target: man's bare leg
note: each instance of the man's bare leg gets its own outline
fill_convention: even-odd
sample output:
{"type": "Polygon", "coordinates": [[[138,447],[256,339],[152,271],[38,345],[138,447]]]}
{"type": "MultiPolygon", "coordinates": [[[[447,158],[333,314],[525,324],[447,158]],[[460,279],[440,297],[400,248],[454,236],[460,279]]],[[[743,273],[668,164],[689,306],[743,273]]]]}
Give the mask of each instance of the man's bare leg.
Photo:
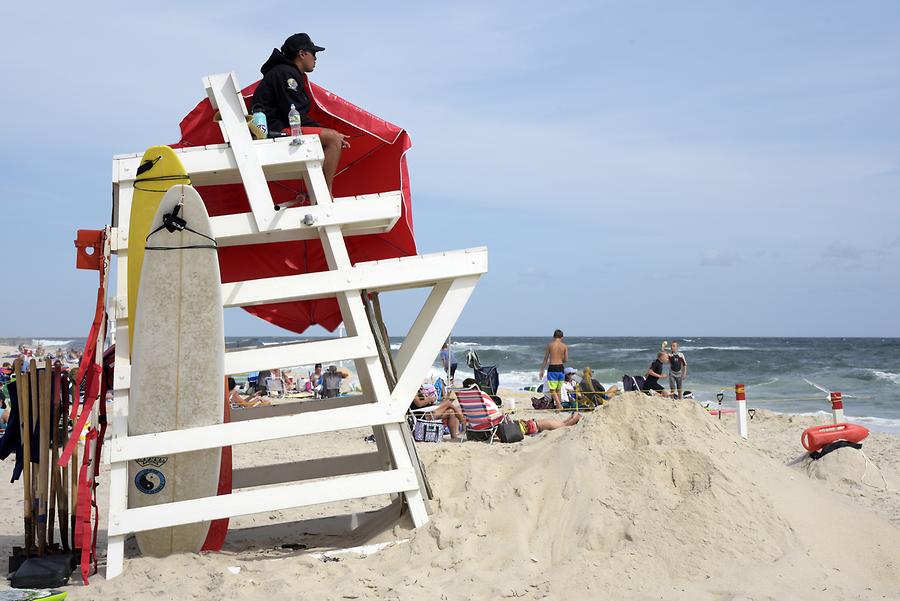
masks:
{"type": "Polygon", "coordinates": [[[542,431],[547,431],[575,425],[581,420],[581,414],[575,413],[565,420],[553,419],[554,418],[541,419],[535,420],[539,432],[542,431]]]}
{"type": "Polygon", "coordinates": [[[324,150],[323,173],[329,192],[333,198],[333,182],[341,156],[343,141],[343,136],[334,130],[328,129],[323,129],[319,136],[324,150]]]}

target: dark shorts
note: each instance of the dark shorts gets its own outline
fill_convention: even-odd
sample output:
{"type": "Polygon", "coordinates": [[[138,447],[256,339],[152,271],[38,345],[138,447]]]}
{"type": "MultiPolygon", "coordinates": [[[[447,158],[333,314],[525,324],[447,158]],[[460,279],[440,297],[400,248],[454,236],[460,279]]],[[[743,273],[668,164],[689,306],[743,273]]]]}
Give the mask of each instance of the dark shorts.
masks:
{"type": "Polygon", "coordinates": [[[658,391],[663,391],[664,389],[657,381],[653,382],[645,380],[644,385],[642,389],[644,391],[651,391],[649,390],[658,391]]]}

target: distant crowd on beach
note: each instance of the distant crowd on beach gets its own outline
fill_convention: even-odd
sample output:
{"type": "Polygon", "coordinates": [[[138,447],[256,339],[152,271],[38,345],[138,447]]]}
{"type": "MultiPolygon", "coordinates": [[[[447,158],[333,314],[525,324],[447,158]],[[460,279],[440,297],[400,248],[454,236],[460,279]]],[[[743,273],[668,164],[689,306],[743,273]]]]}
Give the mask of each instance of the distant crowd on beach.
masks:
{"type": "Polygon", "coordinates": [[[14,353],[6,354],[0,366],[0,429],[4,429],[10,413],[9,394],[6,385],[17,378],[13,368],[14,361],[22,359],[22,371],[29,369],[31,361],[37,361],[37,365],[43,365],[46,360],[50,360],[53,366],[70,371],[77,368],[81,358],[81,352],[71,347],[58,347],[48,350],[41,343],[29,348],[24,344],[20,344],[14,353]]]}
{"type": "MultiPolygon", "coordinates": [[[[562,330],[557,329],[547,346],[538,376],[542,381],[546,373],[547,379],[539,390],[544,396],[531,398],[534,409],[550,409],[575,411],[569,418],[561,419],[506,420],[518,425],[524,435],[575,425],[580,419],[579,410],[592,410],[623,390],[640,390],[649,395],[655,394],[680,399],[685,395],[684,385],[688,371],[687,359],[680,350],[679,341],[664,342],[642,376],[624,376],[622,388],[617,385],[604,386],[594,378],[592,369],[589,365],[580,371],[570,365],[569,351],[562,330]],[[668,378],[669,387],[668,391],[659,383],[668,378]]],[[[439,378],[423,383],[410,403],[409,414],[416,441],[429,440],[424,428],[443,426],[443,431],[454,441],[463,439],[465,434],[490,432],[503,424],[504,417],[499,408],[502,402],[497,393],[497,379],[496,368],[492,366],[493,376],[478,364],[477,352],[469,351],[466,363],[475,371],[475,378],[465,378],[460,389],[453,386],[458,364],[448,343],[444,344],[438,356],[447,380],[439,378]]],[[[441,438],[438,433],[431,438],[441,438]]]]}

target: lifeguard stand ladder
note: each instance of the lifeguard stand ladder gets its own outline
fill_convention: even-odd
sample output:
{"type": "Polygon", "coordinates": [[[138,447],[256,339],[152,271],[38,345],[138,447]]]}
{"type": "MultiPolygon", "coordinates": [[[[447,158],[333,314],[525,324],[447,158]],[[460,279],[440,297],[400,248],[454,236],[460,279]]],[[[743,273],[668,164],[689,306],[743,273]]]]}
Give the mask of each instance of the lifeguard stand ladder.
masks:
{"type": "Polygon", "coordinates": [[[222,289],[225,308],[336,296],[347,332],[344,338],[226,351],[224,361],[227,374],[329,361],[354,360],[362,389],[361,395],[283,406],[245,410],[246,421],[129,437],[127,428],[130,376],[127,309],[128,228],[135,176],[142,154],[119,155],[113,158],[113,252],[117,254],[115,312],[116,349],[112,430],[108,456],[111,464],[106,578],[113,578],[123,571],[125,537],[130,533],[197,522],[385,494],[402,497],[416,528],[429,521],[416,454],[403,429],[405,412],[420,383],[487,266],[487,248],[351,264],[344,237],[390,231],[401,215],[400,191],[332,200],[322,173],[323,152],[318,136],[304,136],[302,145],[291,145],[287,139],[253,141],[246,124],[247,113],[234,73],[209,76],[203,80],[213,107],[220,112],[224,144],[176,150],[194,185],[243,183],[252,212],[211,218],[213,230],[218,246],[240,245],[320,238],[330,271],[225,284],[222,289]],[[370,426],[377,441],[377,452],[234,470],[232,494],[128,509],[128,462],[135,459],[370,426]],[[389,389],[361,293],[429,286],[433,288],[394,359],[398,376],[396,385],[389,389]],[[275,211],[266,180],[297,179],[300,174],[305,181],[313,205],[275,211]]]}

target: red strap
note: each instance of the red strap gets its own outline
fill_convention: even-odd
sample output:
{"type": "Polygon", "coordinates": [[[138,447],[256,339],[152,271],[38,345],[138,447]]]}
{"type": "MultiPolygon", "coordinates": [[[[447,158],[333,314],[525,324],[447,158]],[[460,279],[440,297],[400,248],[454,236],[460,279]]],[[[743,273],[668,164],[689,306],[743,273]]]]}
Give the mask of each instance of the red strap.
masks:
{"type": "MultiPolygon", "coordinates": [[[[91,414],[93,406],[96,401],[100,388],[100,375],[102,371],[102,367],[96,364],[92,364],[88,376],[88,383],[81,412],[73,429],[73,435],[68,440],[65,448],[58,461],[58,466],[65,467],[68,462],[78,443],[80,434],[83,430],[91,414]]],[[[73,401],[73,409],[77,408],[77,383],[76,385],[76,397],[73,401]]],[[[105,399],[101,405],[101,409],[105,416],[105,399]]]]}
{"type": "MultiPolygon", "coordinates": [[[[86,436],[85,447],[79,478],[78,498],[76,508],[75,543],[75,548],[81,548],[81,571],[84,584],[89,585],[88,578],[90,569],[91,557],[94,548],[87,544],[92,539],[91,514],[91,506],[96,507],[96,501],[91,499],[96,496],[96,480],[89,474],[90,460],[90,442],[98,437],[98,431],[92,427],[86,436]]],[[[96,555],[94,551],[95,567],[96,572],[96,555]]]]}

